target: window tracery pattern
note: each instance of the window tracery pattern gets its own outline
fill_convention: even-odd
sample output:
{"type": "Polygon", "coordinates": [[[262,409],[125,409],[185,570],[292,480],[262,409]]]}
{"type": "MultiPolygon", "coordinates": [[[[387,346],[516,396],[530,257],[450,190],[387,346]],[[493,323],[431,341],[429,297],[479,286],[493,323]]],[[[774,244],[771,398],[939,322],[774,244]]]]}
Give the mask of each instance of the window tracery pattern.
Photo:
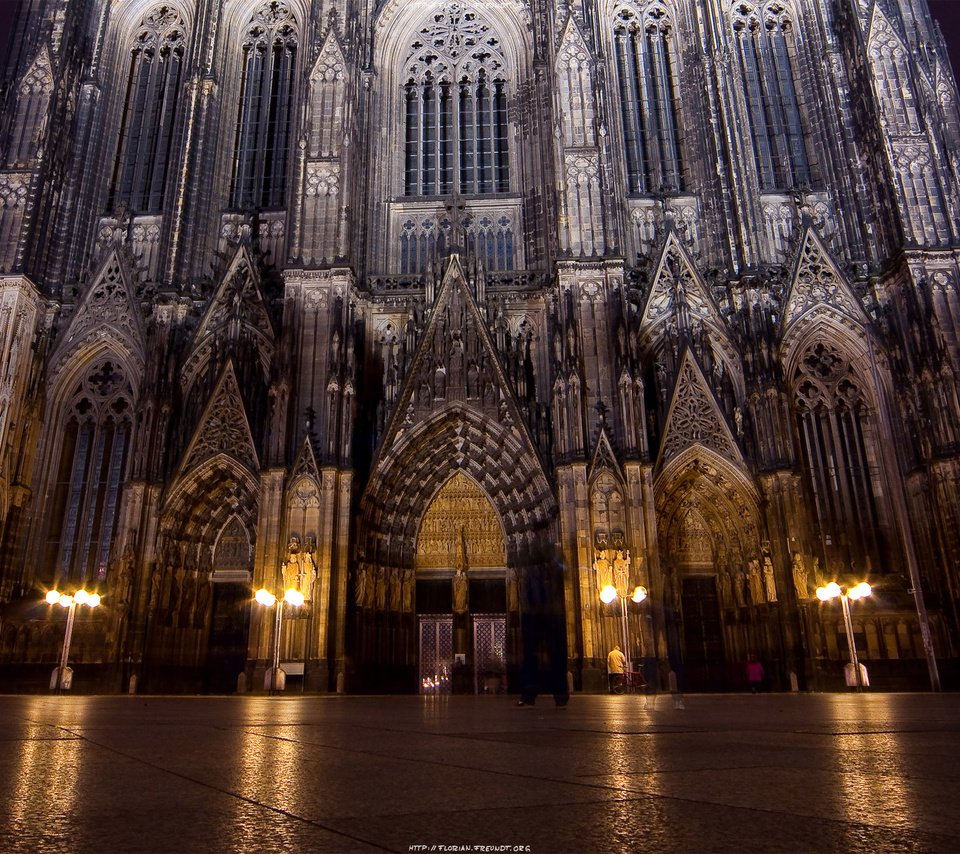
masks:
{"type": "Polygon", "coordinates": [[[672,27],[666,8],[655,0],[639,10],[631,6],[622,6],[616,12],[614,22],[615,55],[626,156],[628,189],[630,193],[675,192],[682,189],[682,168],[675,115],[676,105],[673,80],[673,60],[671,55],[672,27]]]}
{"type": "Polygon", "coordinates": [[[81,583],[89,579],[103,580],[115,531],[119,492],[126,468],[133,418],[132,389],[122,367],[114,357],[107,355],[93,362],[75,387],[68,405],[53,493],[50,532],[48,536],[47,557],[55,560],[58,577],[81,583]]]}
{"type": "Polygon", "coordinates": [[[793,23],[787,6],[780,0],[771,0],[762,5],[741,0],[733,6],[732,24],[747,95],[750,126],[756,163],[762,190],[785,189],[809,185],[810,174],[792,59],[793,23]]]}
{"type": "Polygon", "coordinates": [[[231,205],[239,209],[275,209],[284,206],[287,165],[292,136],[291,131],[294,106],[295,73],[298,45],[298,34],[295,21],[286,0],[269,0],[260,6],[249,23],[242,46],[242,74],[235,144],[235,158],[231,205]]]}
{"type": "Polygon", "coordinates": [[[477,13],[462,3],[450,3],[432,17],[420,30],[407,56],[404,95],[406,132],[404,192],[408,197],[459,194],[477,195],[509,192],[508,130],[505,64],[498,39],[491,26],[477,13]]]}
{"type": "Polygon", "coordinates": [[[848,548],[852,559],[866,559],[878,566],[884,551],[883,530],[885,526],[878,509],[877,496],[881,494],[879,478],[879,448],[870,401],[849,360],[830,344],[821,340],[806,351],[794,372],[794,398],[805,466],[822,530],[838,537],[838,543],[848,548]]]}
{"type": "Polygon", "coordinates": [[[186,47],[185,25],[178,11],[173,6],[159,5],[146,15],[137,31],[130,49],[130,63],[126,86],[118,152],[111,184],[110,207],[125,206],[139,213],[157,213],[163,209],[167,174],[173,151],[172,144],[177,105],[183,81],[183,64],[186,47]]]}

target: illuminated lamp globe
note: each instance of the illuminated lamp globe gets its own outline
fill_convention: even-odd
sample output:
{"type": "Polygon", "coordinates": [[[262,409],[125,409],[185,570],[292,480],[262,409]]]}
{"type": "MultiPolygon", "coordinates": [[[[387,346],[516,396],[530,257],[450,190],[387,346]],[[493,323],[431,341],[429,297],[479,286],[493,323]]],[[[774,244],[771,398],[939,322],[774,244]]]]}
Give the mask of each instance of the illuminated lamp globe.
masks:
{"type": "Polygon", "coordinates": [[[51,590],[45,595],[45,600],[48,604],[53,605],[59,603],[60,598],[61,594],[55,590],[51,590]]]}
{"type": "Polygon", "coordinates": [[[91,595],[84,589],[79,589],[76,593],[74,597],[77,603],[81,605],[87,604],[91,595]]]}
{"type": "Polygon", "coordinates": [[[261,588],[255,592],[255,597],[256,601],[263,606],[270,607],[274,605],[276,601],[276,597],[264,588],[261,588]]]}
{"type": "Polygon", "coordinates": [[[73,602],[73,597],[69,595],[65,594],[60,594],[58,601],[61,606],[65,607],[69,607],[73,602]]]}
{"type": "Polygon", "coordinates": [[[302,592],[293,588],[285,590],[284,597],[285,601],[292,606],[299,607],[303,605],[305,601],[305,598],[302,592]]]}
{"type": "Polygon", "coordinates": [[[647,598],[648,593],[647,589],[643,586],[637,586],[633,592],[632,599],[635,603],[639,603],[643,601],[647,598]]]}
{"type": "Polygon", "coordinates": [[[870,596],[872,592],[871,586],[866,582],[861,582],[848,591],[848,597],[853,600],[856,600],[870,596]]]}
{"type": "Polygon", "coordinates": [[[600,593],[600,599],[605,604],[611,604],[617,597],[617,592],[615,587],[611,585],[607,585],[600,593]]]}
{"type": "Polygon", "coordinates": [[[86,605],[92,608],[99,606],[101,599],[101,595],[97,593],[93,593],[89,595],[86,605]]]}

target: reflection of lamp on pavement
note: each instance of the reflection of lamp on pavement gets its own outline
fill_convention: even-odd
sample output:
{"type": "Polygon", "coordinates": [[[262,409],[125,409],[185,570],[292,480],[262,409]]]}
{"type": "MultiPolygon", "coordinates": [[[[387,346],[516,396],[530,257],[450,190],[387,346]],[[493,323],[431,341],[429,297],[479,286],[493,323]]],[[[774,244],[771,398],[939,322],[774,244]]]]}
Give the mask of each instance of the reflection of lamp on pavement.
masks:
{"type": "Polygon", "coordinates": [[[98,593],[90,593],[84,589],[79,589],[74,595],[64,594],[52,589],[47,593],[45,598],[47,603],[51,605],[58,604],[68,609],[66,628],[59,666],[53,670],[50,687],[59,693],[63,690],[69,690],[72,686],[72,670],[68,666],[69,651],[71,643],[77,605],[85,605],[91,608],[95,608],[100,604],[101,598],[98,593]]]}
{"type": "Polygon", "coordinates": [[[855,675],[855,683],[858,691],[862,691],[864,686],[864,680],[857,654],[852,622],[849,605],[849,600],[855,601],[869,596],[873,593],[870,584],[866,582],[861,582],[856,585],[845,590],[837,582],[830,582],[825,586],[817,588],[816,593],[818,599],[823,602],[839,597],[841,601],[851,665],[855,675]]]}
{"type": "MultiPolygon", "coordinates": [[[[626,588],[620,590],[612,584],[604,587],[600,594],[600,599],[604,604],[608,605],[620,598],[620,610],[623,648],[629,667],[632,661],[629,632],[627,609],[627,595],[630,591],[626,588]]],[[[636,586],[628,598],[638,604],[647,598],[647,589],[642,586],[636,586]]],[[[641,624],[639,636],[640,657],[643,658],[643,645],[642,624],[641,624]]]]}
{"type": "Polygon", "coordinates": [[[276,607],[272,666],[265,675],[265,688],[272,694],[285,689],[285,674],[280,668],[281,633],[284,608],[285,604],[295,607],[301,607],[305,600],[304,595],[299,591],[293,588],[286,589],[283,598],[279,600],[264,587],[256,591],[255,598],[258,603],[265,607],[276,607]]]}

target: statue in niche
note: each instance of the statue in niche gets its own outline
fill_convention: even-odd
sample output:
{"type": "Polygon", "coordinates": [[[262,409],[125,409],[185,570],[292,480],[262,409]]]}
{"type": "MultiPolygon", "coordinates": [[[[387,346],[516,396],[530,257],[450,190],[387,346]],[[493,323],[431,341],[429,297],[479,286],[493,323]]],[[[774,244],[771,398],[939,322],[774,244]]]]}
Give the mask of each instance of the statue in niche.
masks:
{"type": "Polygon", "coordinates": [[[131,575],[134,558],[132,544],[128,544],[121,561],[119,570],[113,592],[118,606],[125,612],[129,605],[131,588],[131,575]]]}
{"type": "Polygon", "coordinates": [[[468,580],[466,571],[462,569],[458,569],[455,573],[453,579],[453,609],[455,613],[466,613],[468,606],[468,580]]]}
{"type": "Polygon", "coordinates": [[[475,362],[471,361],[466,373],[466,393],[468,399],[475,399],[479,397],[479,371],[475,362]]]}
{"type": "Polygon", "coordinates": [[[149,604],[149,610],[154,611],[158,608],[160,603],[162,576],[162,571],[159,567],[155,567],[151,579],[151,590],[149,604]]]}
{"type": "Polygon", "coordinates": [[[506,573],[506,599],[508,612],[515,612],[519,610],[519,581],[516,570],[509,568],[506,573]]]}
{"type": "Polygon", "coordinates": [[[731,597],[732,592],[730,575],[724,571],[719,572],[719,581],[721,600],[721,605],[729,606],[733,604],[733,600],[731,597]]]}
{"type": "Polygon", "coordinates": [[[755,559],[750,561],[749,568],[749,582],[752,604],[756,605],[764,603],[763,592],[763,584],[760,571],[760,565],[759,560],[755,559]]]}
{"type": "Polygon", "coordinates": [[[368,570],[366,565],[361,565],[357,572],[354,594],[354,599],[356,607],[366,607],[368,581],[368,570]]]}
{"type": "Polygon", "coordinates": [[[386,575],[384,567],[380,566],[376,571],[375,598],[375,602],[377,610],[384,610],[386,603],[386,575]]]}
{"type": "Polygon", "coordinates": [[[282,573],[282,582],[284,590],[291,589],[300,589],[298,584],[300,573],[299,554],[292,552],[288,555],[288,560],[283,564],[282,573]]]}
{"type": "Polygon", "coordinates": [[[807,599],[809,595],[808,577],[807,572],[803,564],[802,555],[798,552],[793,552],[792,571],[796,594],[799,601],[803,601],[807,599]]]}
{"type": "Polygon", "coordinates": [[[407,613],[412,612],[414,608],[415,580],[415,574],[413,569],[408,569],[403,572],[402,585],[402,610],[407,613]]]}
{"type": "Polygon", "coordinates": [[[312,587],[317,575],[317,568],[313,557],[312,550],[305,550],[302,555],[299,567],[297,582],[298,589],[304,594],[305,599],[309,600],[312,595],[312,587]]]}
{"type": "Polygon", "coordinates": [[[820,566],[819,556],[814,556],[813,561],[813,571],[814,583],[818,586],[822,586],[824,579],[820,566]]]}
{"type": "Polygon", "coordinates": [[[395,611],[400,611],[401,605],[401,586],[400,569],[389,573],[389,596],[390,610],[395,611]]]}
{"type": "Polygon", "coordinates": [[[629,584],[629,572],[630,562],[629,551],[618,550],[613,565],[615,585],[619,591],[627,591],[629,584]]]}
{"type": "Polygon", "coordinates": [[[446,370],[442,362],[438,362],[437,366],[434,373],[434,395],[435,399],[441,399],[445,397],[446,393],[446,370]]]}
{"type": "Polygon", "coordinates": [[[777,593],[775,583],[774,572],[771,559],[768,557],[764,557],[763,572],[764,584],[766,593],[767,601],[772,603],[777,601],[777,593]]]}
{"type": "Polygon", "coordinates": [[[597,554],[594,564],[594,569],[596,573],[597,583],[597,587],[601,592],[605,587],[613,585],[613,576],[611,564],[608,556],[610,551],[606,549],[601,549],[597,554]]]}
{"type": "Polygon", "coordinates": [[[289,538],[288,545],[289,560],[296,560],[295,556],[300,552],[300,541],[297,535],[291,534],[289,538]]]}
{"type": "Polygon", "coordinates": [[[734,577],[734,591],[736,603],[738,607],[742,608],[746,606],[745,591],[746,579],[742,569],[737,571],[734,577]]]}

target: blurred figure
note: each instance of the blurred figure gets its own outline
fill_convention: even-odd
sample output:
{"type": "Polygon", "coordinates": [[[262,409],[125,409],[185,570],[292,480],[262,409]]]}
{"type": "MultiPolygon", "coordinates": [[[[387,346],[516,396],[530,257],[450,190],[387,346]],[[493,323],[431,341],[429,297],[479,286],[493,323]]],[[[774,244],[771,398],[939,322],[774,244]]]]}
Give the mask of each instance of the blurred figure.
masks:
{"type": "Polygon", "coordinates": [[[750,653],[747,658],[746,667],[746,673],[748,682],[752,693],[756,694],[760,688],[764,675],[764,668],[754,653],[750,653]]]}

